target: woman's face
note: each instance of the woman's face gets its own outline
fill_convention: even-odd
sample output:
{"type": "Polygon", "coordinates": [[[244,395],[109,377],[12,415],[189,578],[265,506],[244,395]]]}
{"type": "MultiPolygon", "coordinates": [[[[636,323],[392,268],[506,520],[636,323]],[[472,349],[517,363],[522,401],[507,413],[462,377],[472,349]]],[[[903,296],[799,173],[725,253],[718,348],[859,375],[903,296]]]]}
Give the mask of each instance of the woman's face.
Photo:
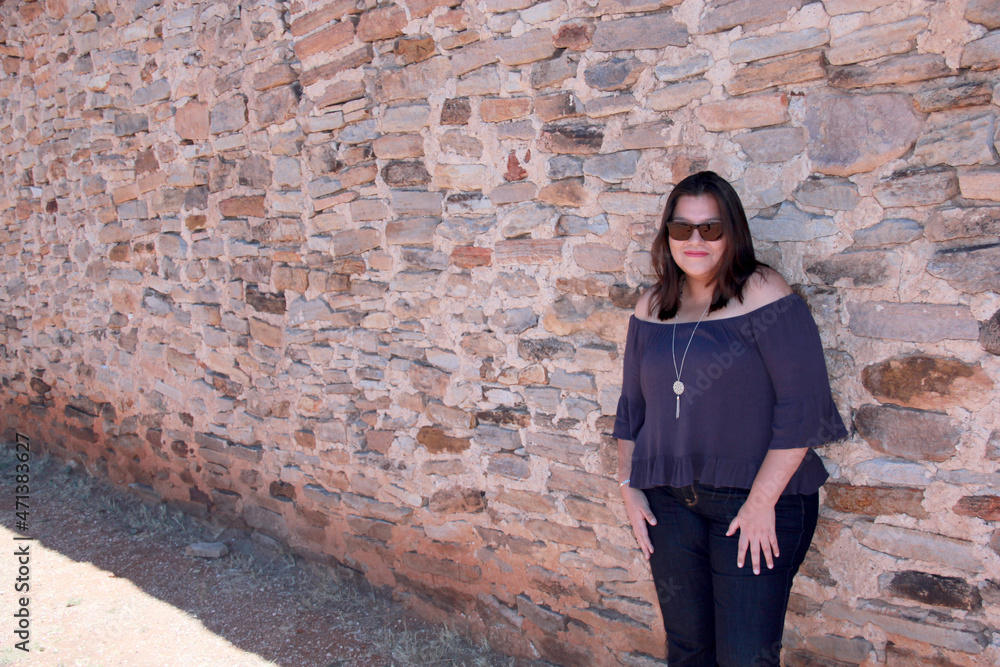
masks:
{"type": "MultiPolygon", "coordinates": [[[[689,239],[681,241],[669,238],[669,248],[674,261],[683,272],[691,279],[708,282],[713,279],[715,272],[723,257],[728,242],[725,235],[714,241],[705,241],[696,229],[689,239]]],[[[671,222],[699,225],[711,222],[722,224],[722,216],[718,205],[714,197],[706,194],[697,196],[685,195],[677,199],[671,222]]]]}

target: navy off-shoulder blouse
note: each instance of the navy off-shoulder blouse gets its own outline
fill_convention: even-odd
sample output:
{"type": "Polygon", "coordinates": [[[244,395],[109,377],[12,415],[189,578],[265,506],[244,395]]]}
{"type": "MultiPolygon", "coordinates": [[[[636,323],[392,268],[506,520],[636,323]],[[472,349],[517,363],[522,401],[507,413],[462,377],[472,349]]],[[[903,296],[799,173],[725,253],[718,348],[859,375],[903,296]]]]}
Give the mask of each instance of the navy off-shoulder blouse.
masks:
{"type": "MultiPolygon", "coordinates": [[[[623,386],[612,436],[634,442],[630,486],[640,489],[659,486],[684,487],[697,481],[706,485],[749,489],[768,450],[811,447],[783,493],[814,493],[829,476],[812,447],[843,438],[848,434],[832,397],[819,332],[805,302],[793,293],[748,313],[730,318],[702,321],[693,335],[681,377],[686,389],[681,396],[680,416],[675,418],[676,398],[672,386],[676,378],[671,349],[673,322],[651,322],[630,317],[624,360],[623,386]]],[[[676,324],[676,358],[678,366],[696,323],[676,324]]]]}

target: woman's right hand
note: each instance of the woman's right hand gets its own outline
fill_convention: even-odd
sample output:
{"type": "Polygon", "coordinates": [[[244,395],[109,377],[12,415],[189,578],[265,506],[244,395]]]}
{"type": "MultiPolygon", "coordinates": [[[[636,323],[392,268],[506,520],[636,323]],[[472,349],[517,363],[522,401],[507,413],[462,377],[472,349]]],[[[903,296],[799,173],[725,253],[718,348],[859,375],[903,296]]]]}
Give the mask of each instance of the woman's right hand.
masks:
{"type": "Polygon", "coordinates": [[[645,493],[641,490],[626,486],[621,489],[624,504],[637,541],[647,561],[653,552],[653,548],[648,531],[647,524],[656,525],[656,518],[652,513],[645,493]]]}

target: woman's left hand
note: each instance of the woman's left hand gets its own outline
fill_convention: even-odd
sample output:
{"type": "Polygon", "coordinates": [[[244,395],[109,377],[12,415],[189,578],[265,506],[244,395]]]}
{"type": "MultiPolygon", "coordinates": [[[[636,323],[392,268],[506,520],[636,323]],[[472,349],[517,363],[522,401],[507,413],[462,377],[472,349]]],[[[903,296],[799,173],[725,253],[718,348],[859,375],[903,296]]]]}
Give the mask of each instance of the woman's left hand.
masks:
{"type": "Polygon", "coordinates": [[[775,513],[773,505],[751,496],[743,505],[731,523],[725,535],[732,536],[739,530],[737,564],[740,568],[744,567],[746,552],[749,547],[754,574],[760,574],[760,554],[763,553],[768,569],[773,568],[773,558],[780,556],[775,526],[775,513]]]}

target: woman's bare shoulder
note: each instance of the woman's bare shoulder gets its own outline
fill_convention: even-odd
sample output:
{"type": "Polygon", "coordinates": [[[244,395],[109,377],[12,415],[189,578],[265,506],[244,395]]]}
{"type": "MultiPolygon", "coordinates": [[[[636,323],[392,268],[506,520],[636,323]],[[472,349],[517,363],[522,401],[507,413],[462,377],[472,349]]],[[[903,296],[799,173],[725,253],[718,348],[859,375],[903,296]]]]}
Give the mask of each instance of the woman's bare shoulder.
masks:
{"type": "Polygon", "coordinates": [[[640,296],[635,307],[635,314],[638,319],[651,319],[650,313],[654,289],[652,287],[645,290],[640,296]]]}
{"type": "Polygon", "coordinates": [[[794,293],[783,277],[776,271],[768,267],[759,267],[745,284],[743,292],[743,306],[749,310],[759,308],[794,293]]]}

